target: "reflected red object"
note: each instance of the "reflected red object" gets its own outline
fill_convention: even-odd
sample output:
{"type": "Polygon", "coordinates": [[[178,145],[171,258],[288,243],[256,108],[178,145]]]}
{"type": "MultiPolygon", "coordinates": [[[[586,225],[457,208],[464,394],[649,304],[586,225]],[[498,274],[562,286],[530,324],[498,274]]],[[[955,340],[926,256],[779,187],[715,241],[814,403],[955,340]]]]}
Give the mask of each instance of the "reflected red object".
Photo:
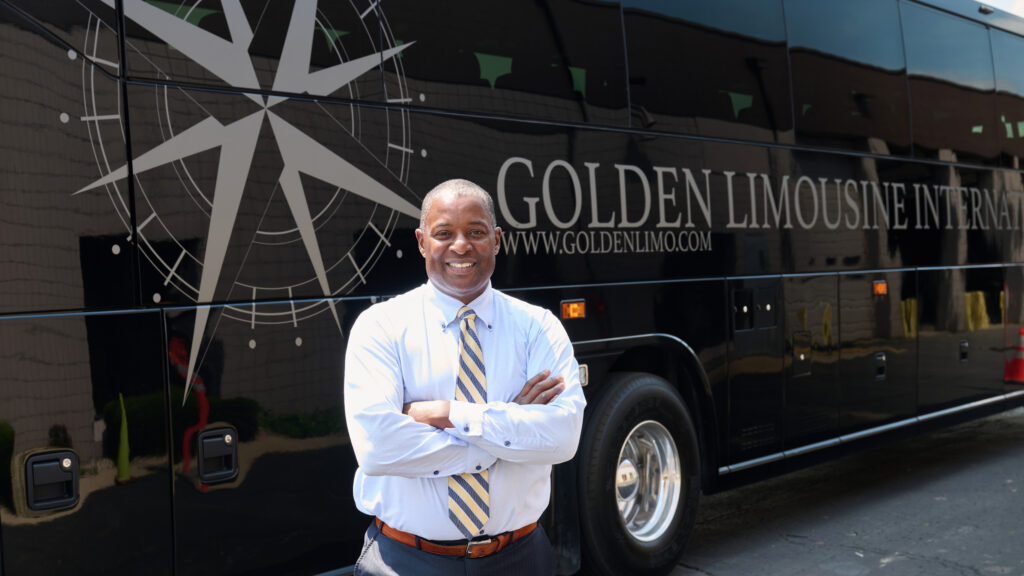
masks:
{"type": "MultiPolygon", "coordinates": [[[[197,423],[185,429],[183,437],[183,473],[188,474],[190,470],[192,459],[192,438],[194,434],[204,429],[208,425],[209,409],[209,402],[206,396],[205,384],[202,378],[197,374],[192,377],[192,388],[195,392],[198,404],[199,418],[197,423]]],[[[169,343],[169,359],[182,379],[187,378],[187,361],[186,348],[182,339],[178,337],[172,337],[169,343]]],[[[203,484],[199,488],[204,491],[203,484]]]]}
{"type": "Polygon", "coordinates": [[[1011,382],[1019,382],[1024,383],[1024,326],[1019,329],[1018,340],[1013,358],[1005,363],[1004,372],[1004,381],[1011,382]]]}

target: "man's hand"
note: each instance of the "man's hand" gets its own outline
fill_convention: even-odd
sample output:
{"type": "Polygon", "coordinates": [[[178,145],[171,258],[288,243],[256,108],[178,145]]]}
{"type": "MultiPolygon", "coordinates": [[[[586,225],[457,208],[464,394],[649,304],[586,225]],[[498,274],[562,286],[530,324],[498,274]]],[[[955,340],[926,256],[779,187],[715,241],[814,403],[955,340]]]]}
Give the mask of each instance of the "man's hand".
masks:
{"type": "Polygon", "coordinates": [[[453,426],[449,419],[449,415],[450,405],[448,401],[434,400],[436,401],[419,401],[406,404],[403,407],[403,413],[408,415],[413,418],[416,422],[427,424],[439,429],[452,428],[453,426]]]}
{"type": "Polygon", "coordinates": [[[561,393],[564,389],[563,383],[564,379],[562,376],[550,377],[550,370],[544,370],[539,373],[527,381],[519,395],[512,402],[522,405],[531,404],[545,405],[549,403],[561,393]]]}

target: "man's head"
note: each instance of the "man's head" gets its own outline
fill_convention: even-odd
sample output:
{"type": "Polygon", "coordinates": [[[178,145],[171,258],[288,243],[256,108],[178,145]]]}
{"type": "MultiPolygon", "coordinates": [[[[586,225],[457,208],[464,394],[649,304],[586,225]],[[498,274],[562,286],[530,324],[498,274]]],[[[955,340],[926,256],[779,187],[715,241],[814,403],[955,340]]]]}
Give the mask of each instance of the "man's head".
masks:
{"type": "Polygon", "coordinates": [[[466,180],[450,180],[442,183],[429,192],[423,200],[420,225],[416,232],[420,251],[425,259],[427,276],[440,291],[464,303],[469,303],[483,292],[494,270],[495,258],[500,246],[501,229],[497,227],[492,199],[488,193],[478,186],[466,180]]]}

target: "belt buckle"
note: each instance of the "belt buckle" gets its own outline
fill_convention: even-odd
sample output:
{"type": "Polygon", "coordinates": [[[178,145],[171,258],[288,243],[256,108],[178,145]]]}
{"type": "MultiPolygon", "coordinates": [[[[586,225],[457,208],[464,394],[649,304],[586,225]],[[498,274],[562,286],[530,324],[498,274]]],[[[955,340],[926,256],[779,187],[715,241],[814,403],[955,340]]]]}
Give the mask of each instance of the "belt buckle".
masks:
{"type": "Polygon", "coordinates": [[[489,537],[482,540],[472,540],[468,541],[466,549],[465,557],[470,559],[474,558],[483,557],[481,556],[473,556],[472,550],[476,548],[497,542],[497,538],[489,537]]]}

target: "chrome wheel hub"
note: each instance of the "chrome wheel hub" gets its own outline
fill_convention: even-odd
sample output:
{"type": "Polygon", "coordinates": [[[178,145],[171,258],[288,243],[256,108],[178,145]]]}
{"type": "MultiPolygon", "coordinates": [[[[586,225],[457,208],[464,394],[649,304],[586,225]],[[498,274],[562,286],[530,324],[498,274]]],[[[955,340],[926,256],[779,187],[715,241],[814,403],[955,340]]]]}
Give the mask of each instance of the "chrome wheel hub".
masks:
{"type": "Polygon", "coordinates": [[[676,445],[669,431],[661,424],[651,419],[638,424],[627,436],[620,451],[615,474],[615,493],[619,513],[628,533],[634,538],[643,542],[650,542],[662,536],[669,528],[680,504],[682,465],[676,445]]]}

